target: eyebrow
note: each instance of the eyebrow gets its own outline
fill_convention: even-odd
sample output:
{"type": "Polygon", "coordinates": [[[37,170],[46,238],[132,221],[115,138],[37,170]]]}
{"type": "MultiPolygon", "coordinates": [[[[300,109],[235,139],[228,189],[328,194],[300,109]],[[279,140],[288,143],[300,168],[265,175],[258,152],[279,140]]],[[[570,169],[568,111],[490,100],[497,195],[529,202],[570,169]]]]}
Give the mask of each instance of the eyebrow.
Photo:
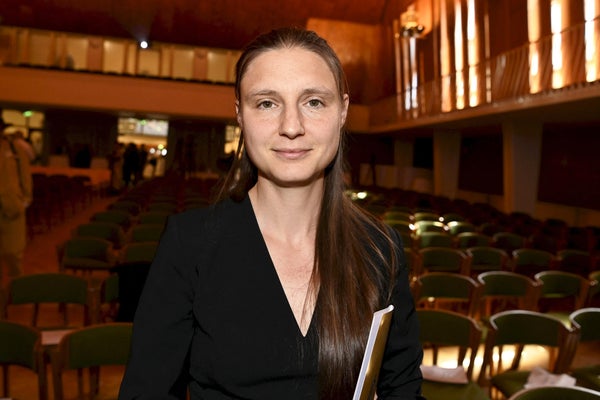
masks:
{"type": "MultiPolygon", "coordinates": [[[[303,89],[302,94],[303,96],[308,95],[320,95],[329,97],[333,97],[336,95],[330,90],[325,88],[316,87],[312,88],[303,89]]],[[[262,89],[260,90],[252,91],[245,96],[246,99],[250,99],[254,97],[261,96],[277,96],[278,92],[274,90],[268,89],[262,89]]]]}

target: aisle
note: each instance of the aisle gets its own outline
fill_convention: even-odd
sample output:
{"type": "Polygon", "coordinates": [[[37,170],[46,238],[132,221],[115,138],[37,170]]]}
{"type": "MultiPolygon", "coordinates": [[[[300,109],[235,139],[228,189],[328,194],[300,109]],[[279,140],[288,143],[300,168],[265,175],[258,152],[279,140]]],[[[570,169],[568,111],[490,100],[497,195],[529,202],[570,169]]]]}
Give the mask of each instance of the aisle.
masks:
{"type": "Polygon", "coordinates": [[[32,239],[30,239],[27,245],[24,257],[24,273],[28,274],[46,272],[58,272],[59,264],[56,250],[56,246],[62,243],[70,237],[74,228],[78,225],[89,221],[90,217],[96,212],[103,210],[111,203],[115,201],[115,196],[97,198],[86,208],[67,218],[59,224],[54,226],[46,232],[36,232],[32,239]]]}

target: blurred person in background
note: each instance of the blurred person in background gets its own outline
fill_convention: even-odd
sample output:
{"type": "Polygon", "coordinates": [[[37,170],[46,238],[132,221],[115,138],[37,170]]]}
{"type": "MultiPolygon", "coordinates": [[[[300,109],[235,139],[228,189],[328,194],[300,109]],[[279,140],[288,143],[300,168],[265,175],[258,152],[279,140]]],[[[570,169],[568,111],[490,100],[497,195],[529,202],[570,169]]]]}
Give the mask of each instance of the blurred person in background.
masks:
{"type": "Polygon", "coordinates": [[[27,231],[26,220],[26,209],[32,201],[32,178],[30,166],[31,158],[27,151],[22,146],[18,145],[18,137],[13,134],[7,134],[5,129],[11,125],[6,123],[0,117],[0,130],[2,134],[0,138],[0,281],[2,277],[2,272],[6,266],[9,279],[19,276],[23,274],[23,257],[26,244],[26,235],[27,231]]]}

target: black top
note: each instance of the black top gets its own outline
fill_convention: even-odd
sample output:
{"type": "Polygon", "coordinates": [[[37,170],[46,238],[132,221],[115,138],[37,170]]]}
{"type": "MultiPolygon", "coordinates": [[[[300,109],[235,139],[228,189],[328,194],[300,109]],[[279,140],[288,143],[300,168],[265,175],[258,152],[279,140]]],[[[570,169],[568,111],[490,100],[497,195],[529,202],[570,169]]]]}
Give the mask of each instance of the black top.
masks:
{"type": "MultiPolygon", "coordinates": [[[[317,364],[318,342],[313,319],[306,336],[301,333],[281,285],[255,217],[250,201],[247,197],[240,203],[227,201],[214,208],[192,210],[170,217],[149,273],[134,320],[131,357],[122,383],[119,399],[155,399],[182,398],[188,380],[192,400],[250,399],[269,400],[317,399],[317,364]]],[[[379,379],[378,392],[380,399],[419,399],[421,381],[420,366],[422,351],[418,339],[418,326],[413,302],[409,290],[406,268],[403,268],[393,301],[395,308],[390,334],[379,379]]]]}

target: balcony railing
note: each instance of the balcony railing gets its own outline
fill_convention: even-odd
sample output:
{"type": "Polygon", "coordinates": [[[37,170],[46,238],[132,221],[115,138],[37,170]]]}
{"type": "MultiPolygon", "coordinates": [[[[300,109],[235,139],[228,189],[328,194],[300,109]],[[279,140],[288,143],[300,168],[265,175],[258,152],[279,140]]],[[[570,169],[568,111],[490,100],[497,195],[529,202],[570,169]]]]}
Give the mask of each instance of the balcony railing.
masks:
{"type": "Polygon", "coordinates": [[[509,51],[461,71],[457,71],[429,82],[420,83],[415,87],[407,87],[395,96],[384,99],[371,107],[370,119],[372,126],[387,126],[429,117],[443,116],[456,111],[477,108],[485,105],[515,101],[534,96],[544,96],[551,95],[558,91],[576,90],[600,82],[600,18],[585,23],[573,26],[555,35],[551,35],[509,51]],[[459,102],[457,96],[459,81],[464,82],[463,101],[459,102]],[[468,82],[476,82],[474,90],[470,90],[468,82]],[[559,57],[560,62],[553,61],[559,57]]]}
{"type": "Polygon", "coordinates": [[[142,49],[136,41],[129,39],[88,36],[75,34],[18,27],[6,27],[0,27],[0,64],[44,68],[62,69],[131,76],[138,76],[229,84],[234,81],[234,68],[240,51],[200,47],[196,47],[156,42],[146,49],[142,49]]]}

